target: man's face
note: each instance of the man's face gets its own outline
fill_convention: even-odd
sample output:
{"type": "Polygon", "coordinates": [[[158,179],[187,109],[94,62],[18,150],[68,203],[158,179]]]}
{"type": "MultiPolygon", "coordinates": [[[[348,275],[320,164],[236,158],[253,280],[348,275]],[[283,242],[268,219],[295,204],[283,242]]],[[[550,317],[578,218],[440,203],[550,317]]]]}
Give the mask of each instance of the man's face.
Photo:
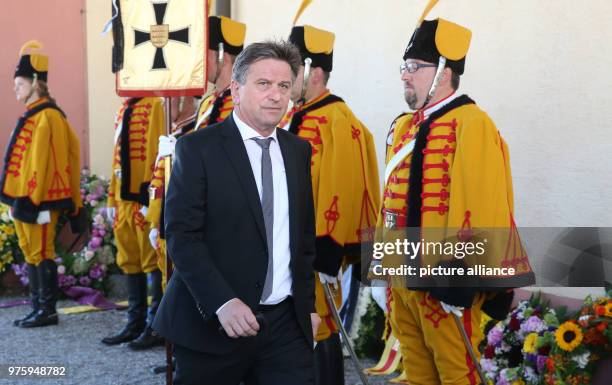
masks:
{"type": "MultiPolygon", "coordinates": [[[[430,89],[436,71],[436,67],[427,67],[423,68],[419,68],[415,73],[409,73],[407,70],[402,72],[401,77],[404,84],[404,93],[406,102],[412,110],[416,110],[422,108],[430,89]]],[[[407,59],[405,63],[432,64],[421,60],[413,59],[407,59]]]]}
{"type": "Polygon", "coordinates": [[[24,104],[26,102],[31,93],[32,87],[32,80],[19,76],[14,79],[14,91],[16,95],[16,99],[24,104]]]}
{"type": "Polygon", "coordinates": [[[305,66],[301,65],[291,91],[291,101],[296,102],[300,99],[303,85],[304,81],[304,67],[305,66]]]}
{"type": "Polygon", "coordinates": [[[264,59],[251,64],[246,74],[245,84],[240,84],[233,79],[231,86],[233,100],[240,118],[250,126],[265,136],[269,135],[276,127],[286,112],[293,82],[291,67],[287,62],[275,59],[264,59]]]}

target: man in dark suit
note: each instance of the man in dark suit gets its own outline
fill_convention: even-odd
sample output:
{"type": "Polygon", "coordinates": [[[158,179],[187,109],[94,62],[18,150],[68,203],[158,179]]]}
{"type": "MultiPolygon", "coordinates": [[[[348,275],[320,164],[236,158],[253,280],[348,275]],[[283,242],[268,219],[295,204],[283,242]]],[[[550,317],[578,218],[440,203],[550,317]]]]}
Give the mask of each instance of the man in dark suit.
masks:
{"type": "Polygon", "coordinates": [[[237,57],[232,74],[231,90],[235,106],[233,114],[222,122],[181,138],[177,143],[175,160],[166,201],[165,216],[168,251],[175,264],[175,270],[160,306],[153,327],[163,336],[174,343],[177,362],[174,384],[223,384],[297,385],[313,383],[313,335],[320,321],[314,307],[314,275],[312,265],[315,252],[315,231],[310,169],[311,149],[308,143],[285,131],[276,128],[287,108],[291,89],[300,65],[300,54],[290,43],[265,42],[250,45],[237,57]]]}

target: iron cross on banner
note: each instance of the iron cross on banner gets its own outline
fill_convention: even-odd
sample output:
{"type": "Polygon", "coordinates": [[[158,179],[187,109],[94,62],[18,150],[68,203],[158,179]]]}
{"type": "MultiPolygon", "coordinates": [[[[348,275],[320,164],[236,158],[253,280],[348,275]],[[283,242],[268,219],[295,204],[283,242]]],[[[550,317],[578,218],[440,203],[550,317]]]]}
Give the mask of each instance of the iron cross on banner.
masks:
{"type": "Polygon", "coordinates": [[[171,31],[169,25],[164,23],[165,18],[168,5],[168,1],[164,2],[152,2],[155,16],[156,24],[150,26],[150,31],[148,32],[133,28],[134,32],[134,49],[144,43],[150,42],[156,49],[152,66],[152,70],[167,70],[168,68],[165,61],[163,48],[171,41],[180,43],[189,44],[189,35],[190,29],[187,27],[171,31]]]}

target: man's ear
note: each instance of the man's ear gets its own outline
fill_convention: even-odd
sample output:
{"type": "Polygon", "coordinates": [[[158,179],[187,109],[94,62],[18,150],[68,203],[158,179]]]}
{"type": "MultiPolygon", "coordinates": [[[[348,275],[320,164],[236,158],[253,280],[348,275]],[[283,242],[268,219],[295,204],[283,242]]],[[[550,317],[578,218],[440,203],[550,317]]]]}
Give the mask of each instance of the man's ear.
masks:
{"type": "Polygon", "coordinates": [[[238,92],[239,84],[236,80],[232,79],[230,83],[230,88],[232,99],[233,104],[235,105],[239,105],[239,94],[238,92]]]}

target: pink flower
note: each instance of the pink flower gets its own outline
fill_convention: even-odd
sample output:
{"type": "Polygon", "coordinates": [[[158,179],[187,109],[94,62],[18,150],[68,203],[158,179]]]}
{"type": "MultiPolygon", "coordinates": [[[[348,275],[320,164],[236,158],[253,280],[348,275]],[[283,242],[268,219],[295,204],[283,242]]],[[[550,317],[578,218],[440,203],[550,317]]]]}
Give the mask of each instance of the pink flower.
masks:
{"type": "Polygon", "coordinates": [[[90,241],[89,244],[89,248],[93,250],[94,250],[100,247],[102,243],[102,238],[94,236],[90,241]]]}
{"type": "Polygon", "coordinates": [[[497,346],[501,341],[503,337],[503,329],[498,326],[494,326],[489,332],[487,336],[487,340],[489,345],[497,346]]]}

